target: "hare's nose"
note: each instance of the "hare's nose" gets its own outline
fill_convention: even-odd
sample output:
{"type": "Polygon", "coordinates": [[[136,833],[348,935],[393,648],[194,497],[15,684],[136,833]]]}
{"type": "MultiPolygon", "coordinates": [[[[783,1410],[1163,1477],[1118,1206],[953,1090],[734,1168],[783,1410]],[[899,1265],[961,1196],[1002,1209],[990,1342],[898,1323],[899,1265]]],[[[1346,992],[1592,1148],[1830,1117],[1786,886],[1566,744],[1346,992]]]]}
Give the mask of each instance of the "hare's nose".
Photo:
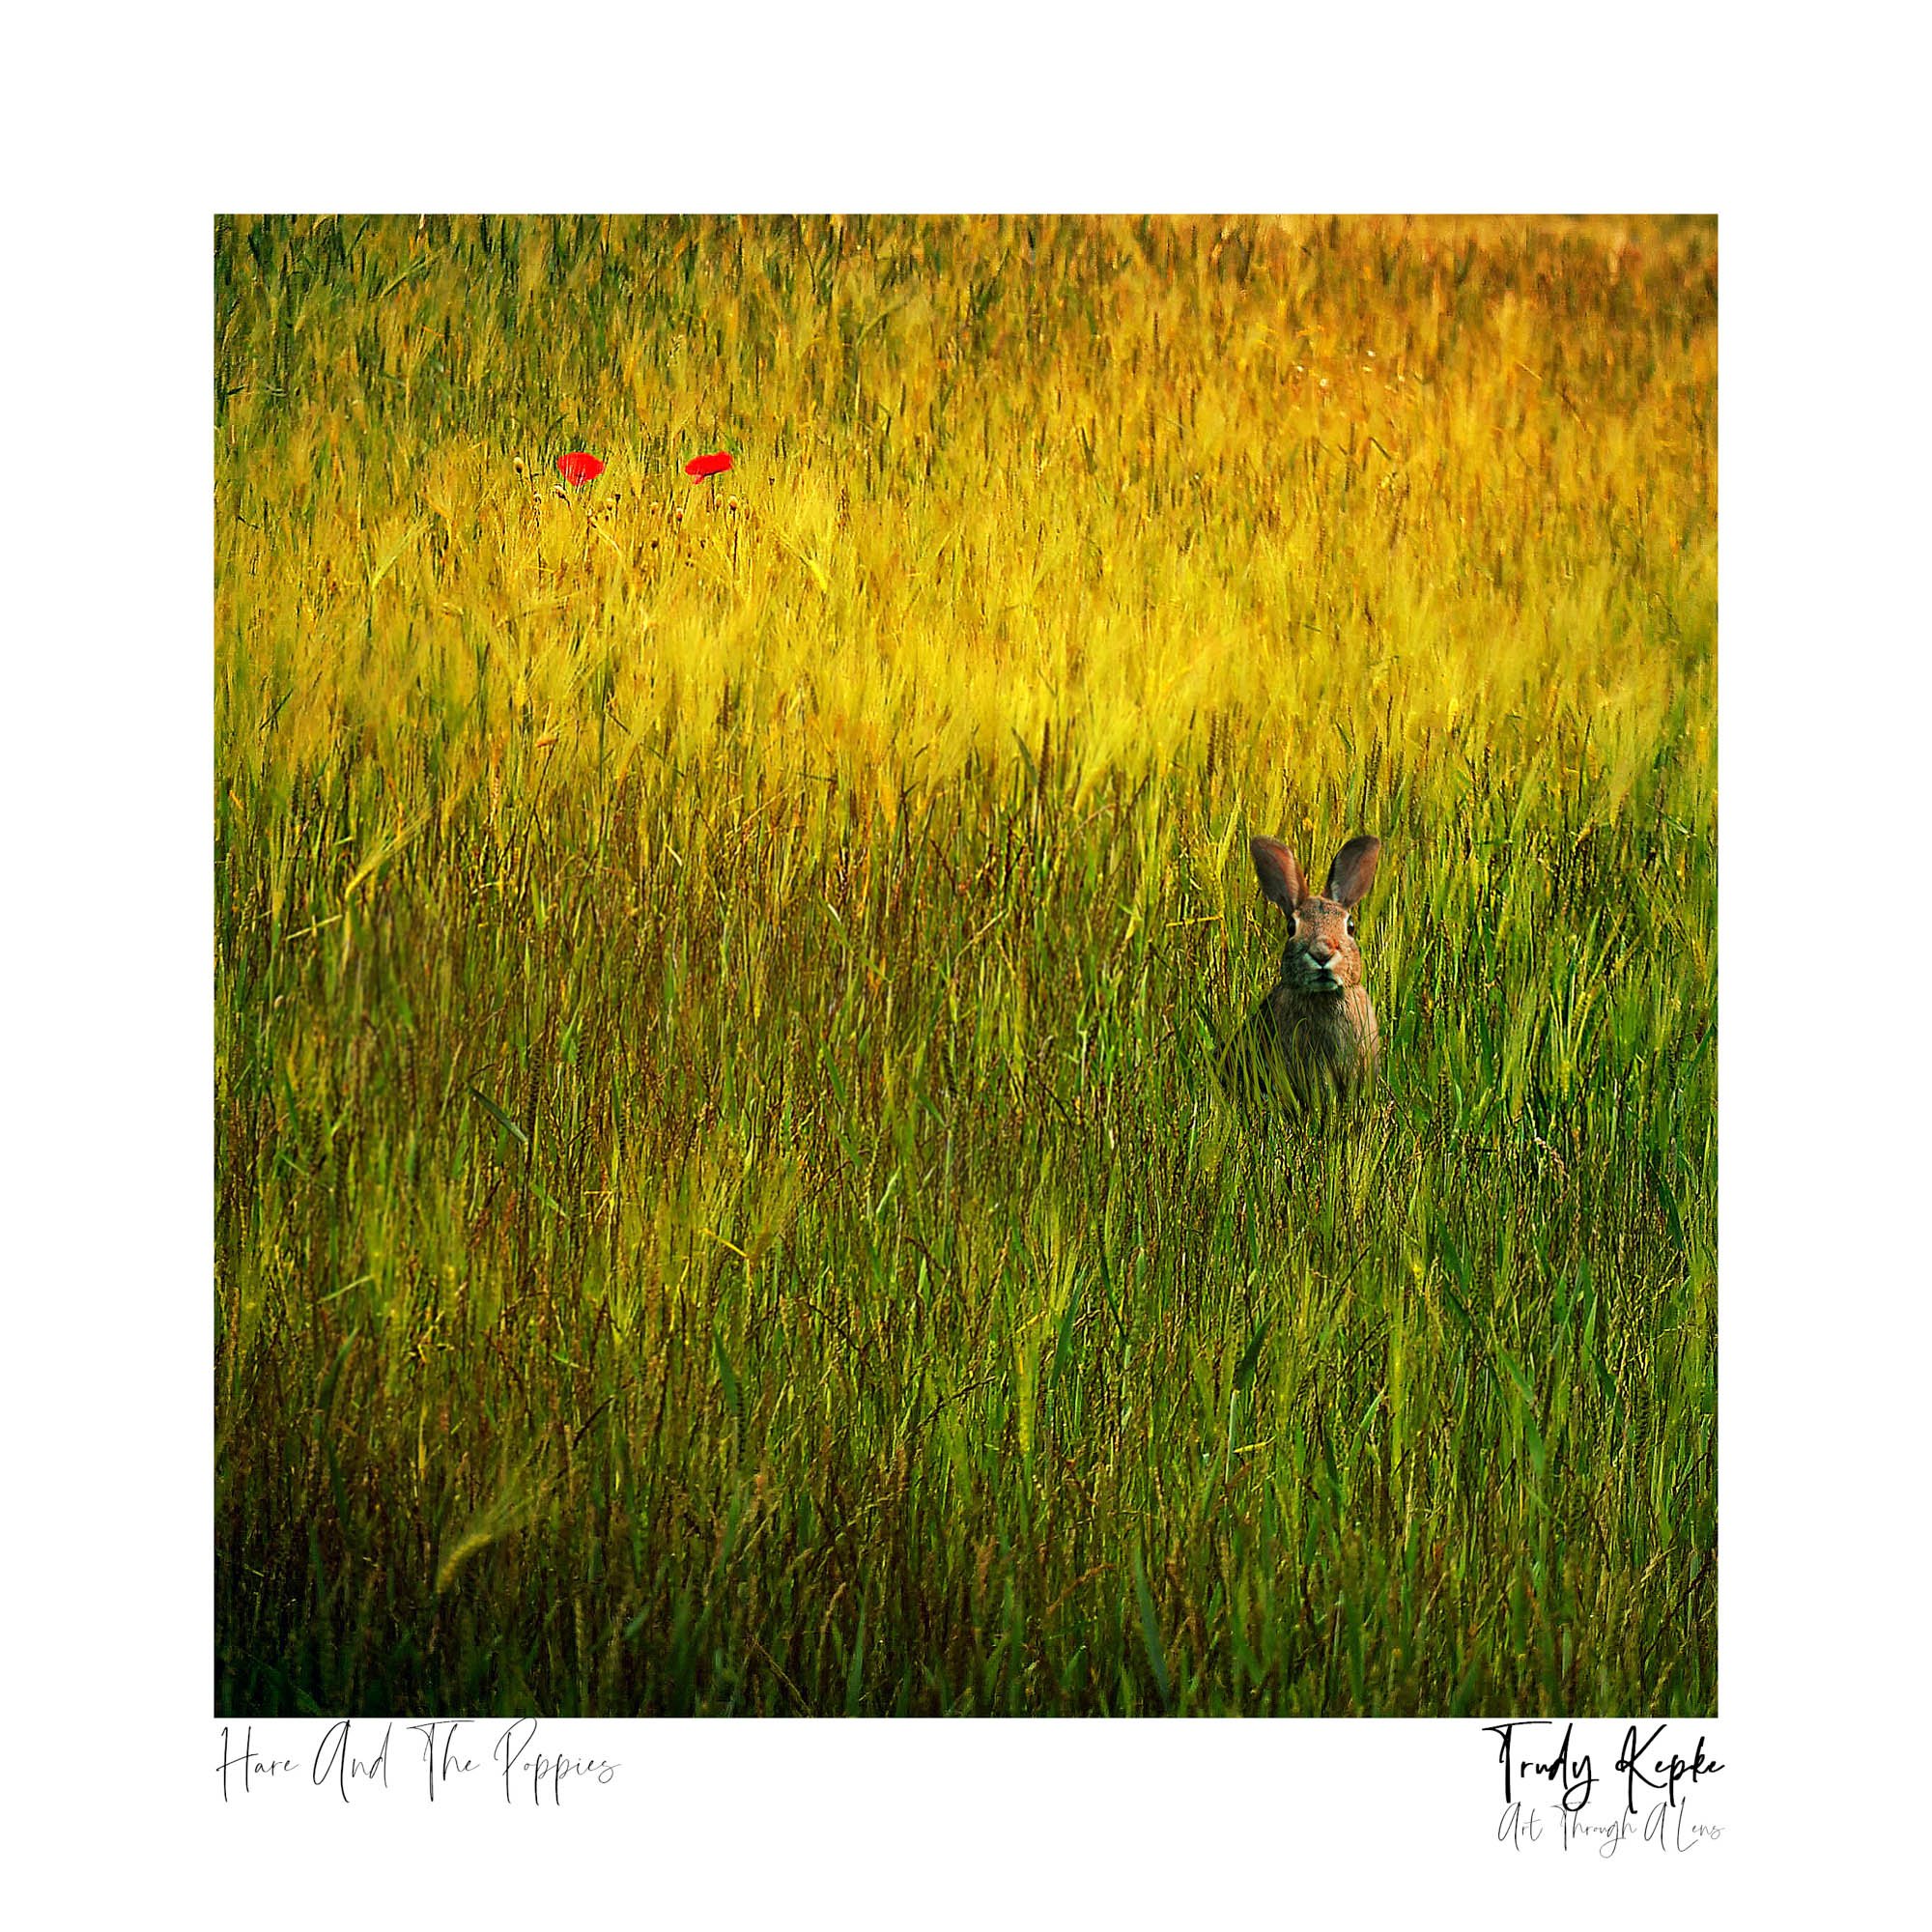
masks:
{"type": "Polygon", "coordinates": [[[1330,945],[1318,942],[1309,947],[1309,956],[1318,966],[1325,966],[1337,956],[1337,949],[1330,945]]]}

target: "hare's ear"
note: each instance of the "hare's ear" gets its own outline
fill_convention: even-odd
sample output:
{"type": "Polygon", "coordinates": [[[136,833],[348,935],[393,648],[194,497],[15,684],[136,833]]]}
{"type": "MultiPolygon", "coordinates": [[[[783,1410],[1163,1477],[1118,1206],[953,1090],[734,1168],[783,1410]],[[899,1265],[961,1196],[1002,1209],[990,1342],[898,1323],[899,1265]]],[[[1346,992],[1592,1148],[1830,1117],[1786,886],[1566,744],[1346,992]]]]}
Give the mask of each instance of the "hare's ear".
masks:
{"type": "Polygon", "coordinates": [[[1291,917],[1308,895],[1304,875],[1292,850],[1283,842],[1270,837],[1257,836],[1249,841],[1252,859],[1264,895],[1291,917]]]}
{"type": "Polygon", "coordinates": [[[1365,896],[1372,887],[1379,858],[1380,840],[1373,836],[1360,836],[1348,842],[1336,856],[1332,864],[1324,896],[1346,906],[1353,906],[1365,896]]]}

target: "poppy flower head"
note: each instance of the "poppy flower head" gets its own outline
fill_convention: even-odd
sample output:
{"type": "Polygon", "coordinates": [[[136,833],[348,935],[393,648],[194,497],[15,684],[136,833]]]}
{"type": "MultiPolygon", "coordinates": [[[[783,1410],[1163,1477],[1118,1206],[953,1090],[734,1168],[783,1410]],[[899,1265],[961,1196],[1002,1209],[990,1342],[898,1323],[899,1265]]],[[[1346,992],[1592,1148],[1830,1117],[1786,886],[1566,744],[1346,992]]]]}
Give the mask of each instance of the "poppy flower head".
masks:
{"type": "Polygon", "coordinates": [[[590,482],[603,472],[606,467],[601,460],[585,452],[578,451],[562,455],[556,461],[556,468],[568,485],[577,486],[590,482]]]}
{"type": "Polygon", "coordinates": [[[685,469],[687,475],[696,479],[730,470],[733,467],[733,461],[728,452],[721,452],[697,456],[686,464],[685,469]]]}

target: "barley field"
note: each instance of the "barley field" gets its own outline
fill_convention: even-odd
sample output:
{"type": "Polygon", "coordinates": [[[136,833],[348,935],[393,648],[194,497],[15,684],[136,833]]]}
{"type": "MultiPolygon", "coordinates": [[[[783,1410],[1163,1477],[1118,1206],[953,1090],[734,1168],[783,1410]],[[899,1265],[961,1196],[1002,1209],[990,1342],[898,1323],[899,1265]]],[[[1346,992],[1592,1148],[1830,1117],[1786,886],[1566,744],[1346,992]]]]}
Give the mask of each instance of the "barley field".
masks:
{"type": "Polygon", "coordinates": [[[1717,1711],[1716,223],[1700,219],[219,219],[214,226],[214,1703],[220,1714],[1703,1715],[1717,1711]],[[1379,1082],[1332,1116],[1229,1106],[1214,1059],[1274,980],[1283,933],[1247,859],[1252,833],[1283,836],[1314,874],[1358,831],[1384,841],[1360,931],[1385,1051],[1379,1082]],[[573,486],[556,459],[581,450],[606,468],[573,486]]]}

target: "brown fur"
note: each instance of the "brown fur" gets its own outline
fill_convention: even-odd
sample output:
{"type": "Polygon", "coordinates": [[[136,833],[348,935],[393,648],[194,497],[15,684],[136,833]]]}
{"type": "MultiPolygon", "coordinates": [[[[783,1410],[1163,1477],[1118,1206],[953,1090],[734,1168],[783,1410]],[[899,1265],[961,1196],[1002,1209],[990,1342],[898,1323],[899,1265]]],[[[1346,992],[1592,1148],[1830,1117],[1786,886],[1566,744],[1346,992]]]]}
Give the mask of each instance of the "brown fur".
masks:
{"type": "Polygon", "coordinates": [[[1375,1072],[1379,1053],[1378,1031],[1350,914],[1373,885],[1380,842],[1370,836],[1353,838],[1338,852],[1322,894],[1311,892],[1292,850],[1278,839],[1259,836],[1251,840],[1251,855],[1264,893],[1290,922],[1278,982],[1220,1058],[1222,1084],[1242,1099],[1257,1098],[1284,1079],[1296,1100],[1309,1109],[1354,1091],[1375,1072]]]}

